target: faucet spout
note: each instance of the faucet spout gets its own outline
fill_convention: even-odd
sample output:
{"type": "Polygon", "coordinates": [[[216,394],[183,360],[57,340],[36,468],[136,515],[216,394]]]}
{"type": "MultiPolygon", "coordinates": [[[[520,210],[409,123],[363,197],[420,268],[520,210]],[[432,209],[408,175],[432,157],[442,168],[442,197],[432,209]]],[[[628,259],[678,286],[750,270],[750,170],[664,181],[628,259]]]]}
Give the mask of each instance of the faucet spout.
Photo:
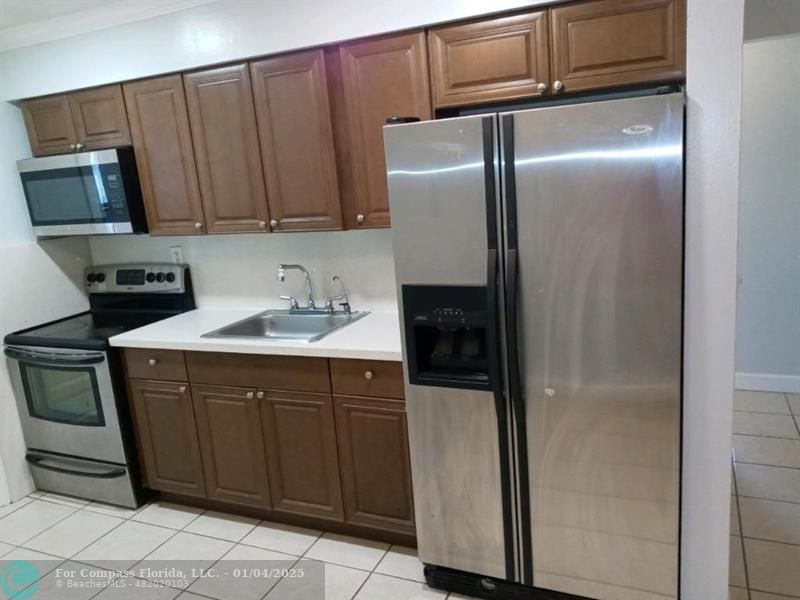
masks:
{"type": "Polygon", "coordinates": [[[286,271],[289,270],[299,270],[304,276],[307,288],[307,309],[316,309],[314,299],[312,285],[310,275],[306,268],[298,264],[279,264],[276,279],[281,282],[285,281],[286,271]]]}

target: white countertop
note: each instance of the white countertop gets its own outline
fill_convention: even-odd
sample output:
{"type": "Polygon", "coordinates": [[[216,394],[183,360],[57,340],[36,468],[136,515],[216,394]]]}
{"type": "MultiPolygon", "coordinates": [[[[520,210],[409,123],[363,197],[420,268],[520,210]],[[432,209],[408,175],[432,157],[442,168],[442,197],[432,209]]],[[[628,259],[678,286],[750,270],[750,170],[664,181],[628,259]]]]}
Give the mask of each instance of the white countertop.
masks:
{"type": "Polygon", "coordinates": [[[285,340],[262,340],[207,338],[200,337],[206,333],[262,312],[265,308],[201,308],[111,337],[109,341],[112,346],[120,347],[283,355],[402,361],[398,312],[373,312],[315,342],[301,342],[285,340]]]}

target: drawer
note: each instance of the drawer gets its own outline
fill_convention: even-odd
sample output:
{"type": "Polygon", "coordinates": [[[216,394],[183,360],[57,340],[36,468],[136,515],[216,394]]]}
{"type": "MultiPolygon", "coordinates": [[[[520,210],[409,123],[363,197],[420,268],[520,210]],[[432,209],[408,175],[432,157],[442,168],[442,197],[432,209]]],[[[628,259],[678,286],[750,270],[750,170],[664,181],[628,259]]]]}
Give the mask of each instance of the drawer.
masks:
{"type": "Polygon", "coordinates": [[[187,381],[187,371],[183,352],[174,350],[140,349],[126,348],[124,354],[128,378],[156,380],[187,381]]]}
{"type": "Polygon", "coordinates": [[[331,375],[334,393],[339,394],[393,398],[404,398],[404,387],[402,362],[343,359],[331,359],[331,375]]]}
{"type": "Polygon", "coordinates": [[[186,358],[190,381],[194,384],[228,385],[242,387],[319,392],[331,392],[328,364],[327,358],[243,354],[208,352],[186,352],[186,358]]]}

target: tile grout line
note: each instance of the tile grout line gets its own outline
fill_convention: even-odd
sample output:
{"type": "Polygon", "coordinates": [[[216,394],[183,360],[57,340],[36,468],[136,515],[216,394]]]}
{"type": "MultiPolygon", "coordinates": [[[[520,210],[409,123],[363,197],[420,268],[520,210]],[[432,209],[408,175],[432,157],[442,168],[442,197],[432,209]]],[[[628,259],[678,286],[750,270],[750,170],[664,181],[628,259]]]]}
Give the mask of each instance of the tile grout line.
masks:
{"type": "Polygon", "coordinates": [[[796,467],[793,466],[779,465],[767,463],[756,462],[740,460],[737,460],[736,463],[739,464],[751,465],[760,466],[765,466],[769,467],[791,469],[796,470],[800,470],[800,466],[796,467]]]}
{"type": "MultiPolygon", "coordinates": [[[[30,542],[34,538],[44,533],[62,521],[68,518],[80,510],[73,507],[66,506],[62,504],[61,507],[66,508],[71,508],[74,510],[63,517],[52,523],[52,524],[41,531],[27,538],[21,543],[16,545],[30,550],[34,550],[33,549],[25,547],[24,544],[30,542]]],[[[29,506],[35,503],[36,499],[32,502],[27,504],[26,506],[29,506]]],[[[48,504],[56,504],[52,502],[48,504]]],[[[47,554],[47,553],[41,552],[47,554]]]]}

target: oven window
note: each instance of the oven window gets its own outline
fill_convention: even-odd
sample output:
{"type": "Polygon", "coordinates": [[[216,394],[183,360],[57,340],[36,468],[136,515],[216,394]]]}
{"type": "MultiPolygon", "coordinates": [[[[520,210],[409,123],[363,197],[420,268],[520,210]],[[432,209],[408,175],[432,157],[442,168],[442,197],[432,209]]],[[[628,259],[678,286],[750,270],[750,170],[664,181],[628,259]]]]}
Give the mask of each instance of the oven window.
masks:
{"type": "Polygon", "coordinates": [[[31,417],[56,422],[85,426],[105,426],[105,421],[96,376],[94,368],[45,366],[20,361],[19,363],[28,410],[31,417]]]}

